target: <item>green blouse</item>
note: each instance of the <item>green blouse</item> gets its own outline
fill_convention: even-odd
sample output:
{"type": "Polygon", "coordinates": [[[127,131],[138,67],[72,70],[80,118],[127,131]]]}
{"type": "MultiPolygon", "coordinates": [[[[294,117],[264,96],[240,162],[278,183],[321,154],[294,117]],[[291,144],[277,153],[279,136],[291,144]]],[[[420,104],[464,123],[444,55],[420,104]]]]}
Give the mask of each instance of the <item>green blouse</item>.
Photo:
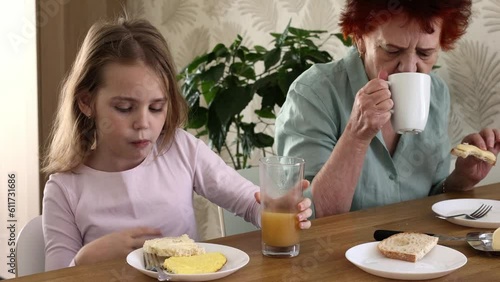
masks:
{"type": "MultiPolygon", "coordinates": [[[[327,160],[344,130],[349,119],[356,94],[368,81],[363,64],[356,49],[352,48],[344,59],[324,64],[317,64],[299,76],[290,88],[285,102],[276,121],[276,138],[278,154],[299,157],[306,159],[305,177],[311,181],[327,160]]],[[[424,132],[415,135],[409,134],[402,135],[392,158],[386,147],[380,131],[372,141],[368,149],[353,199],[351,210],[356,210],[420,198],[442,192],[441,185],[450,172],[450,143],[447,130],[450,99],[447,86],[436,74],[431,73],[432,84],[429,116],[424,132]]],[[[312,199],[310,188],[304,194],[312,199]]]]}

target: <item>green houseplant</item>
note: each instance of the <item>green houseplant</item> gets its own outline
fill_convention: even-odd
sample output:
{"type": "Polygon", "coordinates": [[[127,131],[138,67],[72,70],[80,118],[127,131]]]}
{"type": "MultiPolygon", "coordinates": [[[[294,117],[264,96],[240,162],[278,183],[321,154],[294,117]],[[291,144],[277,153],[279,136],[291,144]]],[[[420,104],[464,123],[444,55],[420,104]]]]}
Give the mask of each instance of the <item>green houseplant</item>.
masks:
{"type": "MultiPolygon", "coordinates": [[[[179,79],[183,81],[181,89],[189,105],[189,116],[187,128],[198,130],[198,137],[208,134],[208,138],[212,147],[220,154],[223,150],[227,150],[234,169],[248,168],[250,156],[254,149],[262,149],[265,156],[265,149],[273,146],[274,138],[263,132],[257,132],[256,128],[257,124],[253,122],[245,122],[242,112],[250,102],[257,95],[261,97],[261,108],[254,111],[260,121],[264,126],[271,125],[276,117],[276,108],[281,107],[284,102],[290,85],[299,75],[313,64],[331,61],[332,57],[325,51],[320,50],[321,45],[314,44],[325,31],[307,30],[291,27],[290,23],[282,33],[272,33],[274,47],[269,50],[261,46],[254,46],[250,48],[242,45],[242,37],[238,35],[234,42],[228,47],[222,44],[217,44],[212,51],[197,57],[180,72],[179,79]],[[228,140],[228,132],[234,132],[234,141],[228,140]]],[[[345,41],[341,35],[334,34],[347,45],[351,44],[349,40],[345,41]]]]}

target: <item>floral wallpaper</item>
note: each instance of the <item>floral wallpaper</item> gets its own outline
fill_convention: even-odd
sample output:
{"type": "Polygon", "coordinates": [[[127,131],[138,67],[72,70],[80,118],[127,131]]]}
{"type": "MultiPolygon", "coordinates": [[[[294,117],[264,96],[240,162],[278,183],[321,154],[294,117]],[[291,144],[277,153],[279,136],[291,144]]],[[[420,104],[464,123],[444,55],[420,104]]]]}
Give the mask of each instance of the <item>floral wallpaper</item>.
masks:
{"type": "MultiPolygon", "coordinates": [[[[129,1],[128,9],[137,16],[147,18],[158,27],[168,40],[178,68],[182,68],[198,55],[208,51],[220,42],[229,45],[239,33],[244,39],[244,44],[270,47],[270,32],[282,31],[290,20],[292,26],[301,28],[326,30],[332,33],[339,32],[338,18],[345,1],[333,0],[164,0],[149,0],[147,1],[129,1]]],[[[500,46],[500,0],[473,0],[473,13],[472,22],[467,33],[458,43],[455,49],[440,55],[437,72],[447,83],[450,90],[452,103],[450,117],[449,135],[453,145],[458,144],[465,135],[478,131],[485,127],[500,127],[500,46]]],[[[343,56],[347,49],[333,37],[325,43],[324,47],[335,59],[343,56]]],[[[482,184],[500,182],[499,170],[491,172],[487,179],[483,180],[482,184]]],[[[249,114],[253,105],[249,104],[249,114]]]]}

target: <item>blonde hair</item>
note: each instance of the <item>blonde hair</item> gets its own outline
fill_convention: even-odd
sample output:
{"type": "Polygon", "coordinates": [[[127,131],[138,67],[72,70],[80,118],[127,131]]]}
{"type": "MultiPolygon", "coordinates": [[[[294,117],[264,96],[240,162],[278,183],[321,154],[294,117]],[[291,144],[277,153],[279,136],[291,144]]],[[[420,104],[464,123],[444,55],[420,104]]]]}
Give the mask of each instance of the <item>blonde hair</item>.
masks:
{"type": "Polygon", "coordinates": [[[94,108],[96,92],[103,83],[103,67],[111,62],[128,63],[142,62],[153,70],[162,81],[166,98],[166,118],[161,138],[158,143],[158,151],[163,152],[171,142],[177,128],[184,124],[187,114],[187,104],[180,92],[176,78],[176,70],[166,41],[159,31],[146,20],[130,20],[122,18],[112,22],[99,22],[94,24],[88,32],[73,64],[63,84],[56,118],[51,134],[51,141],[45,158],[43,171],[47,173],[64,172],[70,171],[82,164],[96,142],[95,137],[96,128],[93,116],[87,117],[81,111],[78,103],[86,93],[90,95],[90,106],[94,108]]]}

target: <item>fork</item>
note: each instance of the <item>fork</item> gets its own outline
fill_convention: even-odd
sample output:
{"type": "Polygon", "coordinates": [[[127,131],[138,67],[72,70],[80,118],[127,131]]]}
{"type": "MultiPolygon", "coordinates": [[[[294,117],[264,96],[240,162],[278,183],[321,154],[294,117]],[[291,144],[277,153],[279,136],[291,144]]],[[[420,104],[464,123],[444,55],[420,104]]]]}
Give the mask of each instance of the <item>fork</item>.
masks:
{"type": "Polygon", "coordinates": [[[469,214],[464,213],[460,214],[452,215],[448,216],[438,215],[435,216],[441,219],[447,219],[461,216],[465,216],[468,219],[475,220],[484,217],[492,208],[492,206],[490,205],[485,204],[481,204],[481,206],[473,212],[469,214]]]}
{"type": "Polygon", "coordinates": [[[145,268],[148,270],[152,270],[157,272],[158,274],[158,278],[157,276],[158,281],[170,281],[171,278],[163,269],[161,261],[157,255],[145,252],[143,254],[145,264],[145,268]]]}

